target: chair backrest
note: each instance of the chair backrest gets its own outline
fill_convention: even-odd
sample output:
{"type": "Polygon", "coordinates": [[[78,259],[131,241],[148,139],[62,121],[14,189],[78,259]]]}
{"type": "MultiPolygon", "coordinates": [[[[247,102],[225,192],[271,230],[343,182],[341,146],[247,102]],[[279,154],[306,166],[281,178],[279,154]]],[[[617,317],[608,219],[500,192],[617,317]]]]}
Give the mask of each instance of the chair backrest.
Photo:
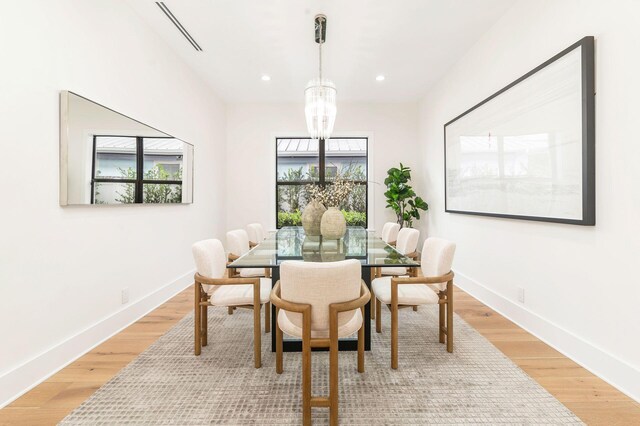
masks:
{"type": "Polygon", "coordinates": [[[400,229],[400,225],[396,223],[392,222],[388,222],[384,224],[382,231],[382,235],[381,237],[384,242],[389,243],[393,242],[397,240],[398,233],[400,229]]]}
{"type": "Polygon", "coordinates": [[[259,223],[254,223],[247,225],[246,230],[248,235],[249,241],[255,243],[259,243],[264,240],[265,236],[265,232],[263,226],[259,223]]]}
{"type": "MultiPolygon", "coordinates": [[[[440,276],[448,273],[451,269],[456,247],[455,243],[449,241],[444,239],[431,237],[425,240],[422,251],[421,258],[421,266],[422,272],[425,277],[429,277],[440,276]]],[[[436,285],[443,291],[446,287],[446,283],[441,283],[436,285]]]]}
{"type": "Polygon", "coordinates": [[[204,277],[213,278],[221,278],[224,276],[226,267],[226,261],[224,248],[221,242],[216,239],[207,239],[195,243],[192,247],[192,252],[196,267],[197,272],[204,277]]]}
{"type": "Polygon", "coordinates": [[[241,256],[246,253],[250,250],[249,243],[249,239],[247,233],[244,229],[238,229],[227,232],[227,248],[229,252],[237,256],[241,256]]]}
{"type": "Polygon", "coordinates": [[[416,251],[420,233],[419,230],[411,228],[402,228],[398,233],[397,239],[396,248],[399,252],[403,254],[407,254],[412,253],[416,251]]]}
{"type": "MultiPolygon", "coordinates": [[[[329,304],[344,302],[356,299],[360,296],[361,280],[361,263],[357,260],[351,259],[342,261],[324,263],[320,262],[285,261],[280,264],[280,272],[281,298],[287,301],[312,305],[311,314],[311,330],[328,330],[330,325],[329,304]]],[[[355,310],[339,314],[339,325],[346,323],[356,314],[355,310]]],[[[287,315],[297,327],[302,327],[302,315],[287,315]]]]}

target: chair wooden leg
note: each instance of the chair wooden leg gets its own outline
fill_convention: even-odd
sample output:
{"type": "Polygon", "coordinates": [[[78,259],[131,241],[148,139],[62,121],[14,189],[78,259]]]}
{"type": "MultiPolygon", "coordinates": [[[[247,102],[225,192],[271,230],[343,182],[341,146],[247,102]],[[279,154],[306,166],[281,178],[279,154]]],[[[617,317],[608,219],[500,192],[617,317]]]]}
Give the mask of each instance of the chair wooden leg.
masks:
{"type": "Polygon", "coordinates": [[[372,295],[372,297],[370,301],[371,306],[370,309],[370,314],[371,320],[375,320],[376,318],[376,307],[375,296],[372,295]]]}
{"type": "Polygon", "coordinates": [[[204,297],[202,298],[203,303],[205,303],[202,307],[202,314],[201,318],[202,326],[202,346],[207,346],[208,344],[208,306],[206,303],[208,298],[204,297]]]}
{"type": "Polygon", "coordinates": [[[276,318],[274,322],[274,326],[276,335],[276,373],[280,375],[283,371],[283,331],[279,328],[277,320],[280,308],[276,308],[276,318]]]}
{"type": "MultiPolygon", "coordinates": [[[[364,363],[364,323],[358,331],[358,372],[362,374],[365,370],[364,363]]],[[[363,319],[364,317],[364,308],[361,308],[363,319]]]]}
{"type": "Polygon", "coordinates": [[[200,355],[201,351],[201,311],[200,307],[201,295],[201,288],[200,284],[196,282],[194,285],[194,324],[194,352],[196,356],[200,355]]]}
{"type": "Polygon", "coordinates": [[[447,284],[447,304],[446,302],[447,308],[447,351],[451,353],[453,352],[453,282],[449,281],[447,284]]]}
{"type": "Polygon", "coordinates": [[[413,311],[418,311],[418,306],[416,305],[413,306],[413,311]]]}
{"type": "Polygon", "coordinates": [[[255,368],[261,368],[261,326],[260,309],[261,307],[259,290],[254,286],[254,292],[253,296],[254,300],[253,305],[254,332],[254,348],[255,368]]]}
{"type": "MultiPolygon", "coordinates": [[[[445,342],[445,334],[443,330],[445,326],[445,304],[443,303],[439,303],[439,342],[444,344],[445,342]]],[[[444,297],[444,293],[445,292],[439,291],[438,295],[441,302],[443,301],[444,297]]]]}
{"type": "Polygon", "coordinates": [[[391,369],[398,369],[398,308],[397,304],[392,304],[391,309],[391,369]]]}
{"type": "Polygon", "coordinates": [[[377,313],[376,320],[376,331],[377,333],[381,333],[381,318],[382,314],[381,301],[373,296],[375,299],[375,304],[377,313]]]}
{"type": "Polygon", "coordinates": [[[228,308],[228,315],[232,315],[234,310],[234,307],[230,306],[228,308]]]}
{"type": "Polygon", "coordinates": [[[311,389],[311,340],[310,336],[311,332],[311,325],[310,312],[306,317],[303,313],[303,331],[302,364],[302,381],[303,393],[302,397],[303,403],[303,425],[307,426],[311,426],[311,400],[312,396],[311,389]]]}
{"type": "Polygon", "coordinates": [[[271,323],[270,319],[271,311],[271,306],[270,302],[268,302],[264,305],[265,311],[265,333],[269,333],[271,330],[271,323]]]}
{"type": "MultiPolygon", "coordinates": [[[[330,422],[330,426],[337,426],[339,414],[338,385],[339,374],[338,369],[338,320],[337,318],[338,314],[336,310],[330,314],[330,379],[329,400],[330,422]]],[[[358,352],[360,347],[360,338],[358,340],[358,352]]],[[[360,337],[360,331],[358,334],[358,338],[360,337]]],[[[364,328],[364,325],[360,328],[364,328]]]]}
{"type": "MultiPolygon", "coordinates": [[[[375,297],[372,293],[372,297],[370,302],[371,306],[370,310],[371,320],[375,320],[376,316],[376,307],[374,299],[375,299],[375,297]]],[[[375,268],[370,268],[371,281],[372,283],[375,278],[375,268]]]]}

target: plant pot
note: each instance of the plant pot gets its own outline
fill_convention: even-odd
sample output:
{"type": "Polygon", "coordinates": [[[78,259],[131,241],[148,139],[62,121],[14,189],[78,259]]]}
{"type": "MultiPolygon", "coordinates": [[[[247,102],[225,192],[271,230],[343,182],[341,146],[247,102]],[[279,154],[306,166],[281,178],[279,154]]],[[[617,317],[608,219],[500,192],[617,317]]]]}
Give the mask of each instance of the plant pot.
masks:
{"type": "Polygon", "coordinates": [[[326,209],[322,204],[315,200],[313,200],[309,203],[308,203],[303,212],[301,217],[302,225],[306,235],[313,236],[317,236],[321,235],[321,220],[323,215],[326,211],[326,209]]]}
{"type": "Polygon", "coordinates": [[[346,223],[343,213],[336,207],[330,207],[322,216],[320,229],[323,239],[328,239],[330,240],[343,238],[346,232],[346,223]]]}

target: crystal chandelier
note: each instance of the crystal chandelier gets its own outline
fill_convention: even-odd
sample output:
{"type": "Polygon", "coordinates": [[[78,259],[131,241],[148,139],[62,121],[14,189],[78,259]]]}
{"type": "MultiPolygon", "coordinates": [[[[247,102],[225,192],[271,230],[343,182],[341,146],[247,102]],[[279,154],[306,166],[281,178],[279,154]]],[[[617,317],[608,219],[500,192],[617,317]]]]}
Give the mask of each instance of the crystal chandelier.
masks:
{"type": "Polygon", "coordinates": [[[334,84],[330,80],[322,78],[322,46],[325,41],[326,35],[326,16],[322,15],[315,15],[315,40],[319,47],[319,77],[310,81],[307,85],[305,91],[305,114],[308,131],[313,139],[329,139],[333,130],[337,110],[336,105],[336,89],[334,84]]]}

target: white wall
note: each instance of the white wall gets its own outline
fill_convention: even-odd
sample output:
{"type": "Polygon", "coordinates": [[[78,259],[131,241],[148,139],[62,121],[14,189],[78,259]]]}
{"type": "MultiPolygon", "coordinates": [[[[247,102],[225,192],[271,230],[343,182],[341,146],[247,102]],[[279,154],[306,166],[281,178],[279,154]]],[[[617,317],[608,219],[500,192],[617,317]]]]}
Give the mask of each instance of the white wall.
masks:
{"type": "Polygon", "coordinates": [[[640,181],[638,128],[640,81],[640,57],[637,52],[640,41],[640,2],[628,0],[606,2],[598,0],[520,1],[430,90],[421,103],[420,120],[421,157],[427,164],[420,179],[430,195],[431,210],[423,229],[429,228],[429,233],[455,240],[458,245],[455,264],[457,282],[461,287],[502,312],[636,399],[640,399],[640,321],[637,314],[640,295],[636,266],[640,252],[640,191],[637,186],[640,181]],[[444,213],[443,150],[443,124],[586,35],[596,36],[596,106],[597,226],[587,227],[468,216],[444,213]],[[525,305],[517,303],[517,287],[525,288],[525,305]]]}
{"type": "MultiPolygon", "coordinates": [[[[227,111],[227,179],[230,184],[227,190],[227,229],[234,229],[253,222],[262,222],[267,229],[275,229],[275,136],[307,136],[303,104],[230,104],[227,111]]],[[[402,162],[414,168],[418,166],[416,153],[418,136],[417,103],[372,103],[368,104],[339,102],[334,136],[370,136],[369,151],[370,160],[369,180],[378,183],[370,184],[369,195],[373,219],[369,218],[369,227],[380,231],[384,222],[389,220],[396,221],[392,211],[386,209],[384,180],[388,169],[402,162]]]]}
{"type": "Polygon", "coordinates": [[[191,244],[194,240],[222,235],[225,228],[225,108],[208,87],[167,47],[125,3],[105,0],[25,1],[4,2],[0,16],[0,39],[2,43],[2,65],[0,69],[0,93],[1,147],[4,157],[0,173],[3,189],[0,213],[0,400],[0,406],[92,346],[192,282],[191,244]],[[195,203],[191,205],[154,206],[60,207],[58,201],[59,90],[71,90],[195,145],[195,203]],[[130,304],[121,305],[121,288],[129,288],[130,304]]]}

